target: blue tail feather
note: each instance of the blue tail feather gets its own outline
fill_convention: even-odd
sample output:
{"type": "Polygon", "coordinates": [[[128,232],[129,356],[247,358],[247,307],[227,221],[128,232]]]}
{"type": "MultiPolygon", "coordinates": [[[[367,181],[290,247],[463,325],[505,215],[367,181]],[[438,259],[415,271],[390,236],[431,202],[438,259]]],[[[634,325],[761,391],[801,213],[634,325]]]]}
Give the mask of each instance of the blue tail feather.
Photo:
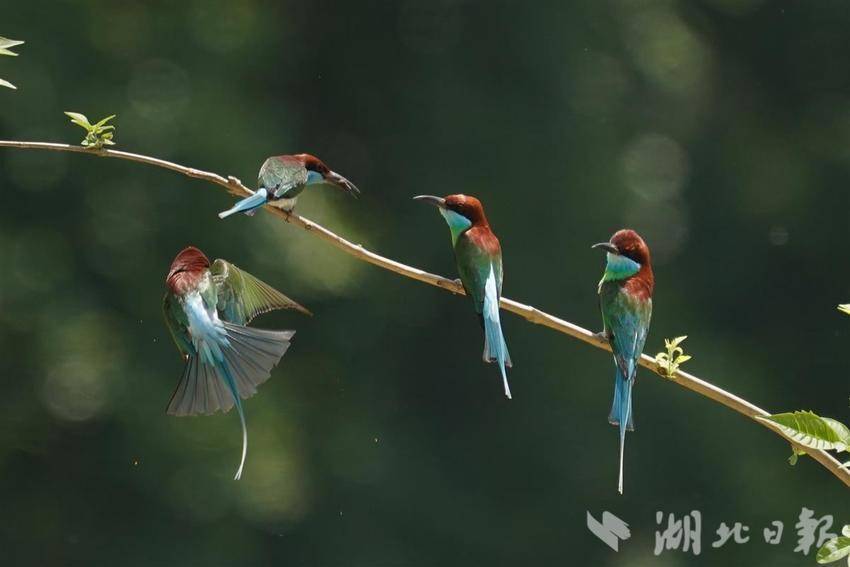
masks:
{"type": "Polygon", "coordinates": [[[484,316],[485,340],[483,359],[487,362],[497,362],[503,379],[503,383],[506,397],[510,399],[512,397],[507,379],[506,371],[506,367],[511,367],[512,364],[505,340],[501,329],[500,322],[498,318],[494,320],[484,316]]]}
{"type": "Polygon", "coordinates": [[[226,384],[233,397],[240,420],[243,434],[243,443],[241,461],[238,469],[233,480],[239,480],[242,474],[247,454],[247,428],[245,416],[238,391],[236,382],[229,368],[227,361],[220,361],[218,365],[221,374],[225,379],[226,384]]]}
{"type": "Polygon", "coordinates": [[[491,266],[491,271],[485,285],[484,303],[482,317],[485,335],[483,358],[486,362],[497,362],[502,376],[505,394],[508,399],[512,398],[506,374],[506,367],[511,367],[512,363],[510,357],[501,327],[499,313],[499,304],[494,275],[491,266]]]}
{"type": "Polygon", "coordinates": [[[285,353],[289,347],[294,331],[271,331],[246,327],[230,323],[224,321],[223,325],[227,332],[229,346],[223,350],[221,360],[217,362],[219,372],[232,396],[240,419],[243,436],[243,443],[241,461],[234,479],[240,480],[246,459],[248,439],[246,420],[241,400],[254,394],[258,385],[265,381],[270,375],[271,370],[285,353]]]}
{"type": "Polygon", "coordinates": [[[618,489],[620,494],[623,494],[624,464],[624,450],[626,431],[630,431],[634,430],[632,403],[632,389],[634,382],[634,373],[632,372],[632,378],[628,379],[624,376],[620,367],[616,364],[615,389],[612,407],[609,417],[609,422],[619,426],[619,472],[618,489]]]}
{"type": "Polygon", "coordinates": [[[213,318],[208,313],[199,294],[190,295],[185,302],[187,316],[193,329],[192,341],[196,352],[188,356],[184,371],[167,408],[168,414],[180,416],[206,414],[230,410],[235,404],[241,422],[243,442],[241,461],[234,479],[240,480],[247,454],[247,427],[241,399],[249,397],[256,393],[257,387],[268,379],[274,366],[278,363],[289,347],[294,331],[273,331],[251,328],[213,318]]]}
{"type": "Polygon", "coordinates": [[[629,380],[626,379],[617,365],[615,379],[615,388],[612,406],[609,416],[609,421],[611,424],[618,425],[625,423],[626,430],[630,431],[634,431],[634,425],[632,407],[632,386],[635,379],[629,380]]]}
{"type": "Polygon", "coordinates": [[[250,215],[256,209],[264,205],[268,200],[268,191],[264,188],[260,188],[253,194],[239,201],[231,208],[218,214],[219,218],[223,219],[236,213],[243,212],[250,215]]]}

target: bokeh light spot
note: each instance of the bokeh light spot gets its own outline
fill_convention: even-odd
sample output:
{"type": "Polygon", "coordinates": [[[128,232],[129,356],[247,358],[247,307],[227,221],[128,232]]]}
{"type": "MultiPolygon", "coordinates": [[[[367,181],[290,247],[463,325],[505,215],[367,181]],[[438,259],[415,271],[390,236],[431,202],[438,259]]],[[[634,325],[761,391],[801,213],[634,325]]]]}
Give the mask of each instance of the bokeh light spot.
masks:
{"type": "Polygon", "coordinates": [[[656,202],[670,199],[680,194],[688,173],[688,156],[675,140],[659,134],[649,133],[638,138],[627,148],[622,157],[622,167],[625,184],[631,190],[645,199],[656,202]]]}

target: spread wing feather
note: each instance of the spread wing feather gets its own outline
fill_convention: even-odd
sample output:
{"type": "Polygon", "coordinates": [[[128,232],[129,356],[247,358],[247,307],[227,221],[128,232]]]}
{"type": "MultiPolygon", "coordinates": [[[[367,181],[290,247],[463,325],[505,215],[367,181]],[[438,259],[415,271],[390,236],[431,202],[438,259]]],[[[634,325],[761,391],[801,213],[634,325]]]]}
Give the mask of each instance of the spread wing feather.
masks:
{"type": "Polygon", "coordinates": [[[308,315],[312,315],[307,309],[269,285],[222,259],[218,259],[212,265],[210,269],[218,291],[218,310],[226,321],[246,326],[257,315],[278,309],[294,309],[308,315]]]}

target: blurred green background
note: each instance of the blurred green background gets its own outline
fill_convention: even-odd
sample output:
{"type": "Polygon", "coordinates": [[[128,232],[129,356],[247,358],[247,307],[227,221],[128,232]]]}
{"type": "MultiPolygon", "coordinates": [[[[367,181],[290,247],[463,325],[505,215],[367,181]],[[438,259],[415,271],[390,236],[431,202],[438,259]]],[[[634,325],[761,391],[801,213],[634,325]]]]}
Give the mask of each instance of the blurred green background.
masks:
{"type": "MultiPolygon", "coordinates": [[[[790,468],[788,443],[736,414],[642,370],[635,393],[636,432],[626,439],[626,495],[616,493],[617,434],[607,423],[613,368],[608,354],[505,313],[503,321],[513,360],[513,401],[505,401],[496,367],[480,363],[481,332],[467,300],[364,264],[267,214],[219,221],[215,215],[234,201],[222,189],[157,168],[72,154],[3,149],[0,153],[0,498],[0,561],[5,565],[302,565],[306,566],[559,565],[810,565],[815,556],[796,553],[795,523],[803,506],[849,523],[847,489],[808,458],[790,468]],[[182,366],[159,313],[165,274],[174,255],[188,243],[249,270],[312,309],[314,319],[284,312],[262,316],[256,326],[298,329],[294,345],[260,394],[246,403],[251,447],[242,482],[231,480],[241,448],[236,415],[178,419],[163,413],[182,366]],[[656,511],[682,516],[693,509],[703,512],[701,556],[672,551],[654,557],[656,511]],[[586,529],[586,512],[599,518],[605,509],[628,521],[633,537],[615,554],[586,529]],[[750,543],[712,549],[720,522],[747,524],[750,543]],[[781,545],[766,545],[761,530],[776,519],[786,524],[781,545]]],[[[595,330],[600,326],[595,290],[603,260],[590,246],[624,225],[640,230],[654,251],[657,285],[648,353],[661,351],[664,338],[688,334],[689,370],[772,411],[808,408],[846,421],[850,320],[834,307],[850,299],[850,263],[846,258],[850,162],[850,15],[846,1],[772,2],[767,0],[458,2],[227,1],[143,2],[9,1],[3,12],[1,35],[26,40],[17,58],[0,58],[0,75],[20,88],[0,91],[0,138],[78,143],[84,134],[61,113],[72,109],[95,119],[117,112],[117,147],[239,177],[251,186],[264,157],[309,150],[364,190],[359,202],[331,190],[313,190],[299,202],[299,211],[353,241],[413,266],[455,277],[448,230],[436,211],[410,200],[412,195],[464,192],[481,197],[505,252],[505,294],[595,330]]]]}

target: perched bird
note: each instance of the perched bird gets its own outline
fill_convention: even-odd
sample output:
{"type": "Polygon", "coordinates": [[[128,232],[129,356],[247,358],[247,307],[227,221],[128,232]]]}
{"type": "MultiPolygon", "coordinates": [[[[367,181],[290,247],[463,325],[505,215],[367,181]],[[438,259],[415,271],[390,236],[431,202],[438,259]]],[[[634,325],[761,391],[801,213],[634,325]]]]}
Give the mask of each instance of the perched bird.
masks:
{"type": "Polygon", "coordinates": [[[246,326],[256,315],[277,309],[295,309],[310,315],[306,309],[265,283],[224,260],[218,259],[211,265],[207,257],[199,249],[190,246],[181,251],[173,261],[166,279],[167,291],[163,300],[163,310],[166,323],[185,362],[183,373],[167,407],[167,414],[179,416],[212,414],[220,410],[227,413],[235,404],[242,425],[243,439],[242,458],[234,479],[241,478],[247,452],[247,429],[241,399],[251,397],[258,386],[269,378],[271,371],[285,353],[295,332],[291,330],[275,331],[250,328],[246,326]]]}
{"type": "Polygon", "coordinates": [[[483,358],[485,362],[497,362],[503,379],[505,394],[510,400],[511,396],[505,368],[513,367],[501,327],[499,309],[503,278],[502,255],[499,241],[490,228],[481,203],[477,198],[457,193],[443,198],[426,195],[417,196],[413,199],[436,206],[449,225],[460,279],[466,293],[472,300],[484,332],[484,345],[483,358]]]}
{"type": "Polygon", "coordinates": [[[258,189],[254,194],[239,201],[232,208],[218,214],[222,219],[239,212],[243,212],[250,215],[258,208],[265,204],[269,204],[287,211],[292,211],[300,194],[309,186],[324,184],[338,187],[355,197],[361,193],[355,185],[342,176],[330,170],[321,160],[309,154],[297,154],[268,157],[261,167],[258,178],[258,189]]]}
{"type": "Polygon", "coordinates": [[[606,251],[607,261],[605,270],[598,286],[604,328],[601,334],[609,341],[614,355],[615,369],[615,387],[612,407],[609,417],[609,423],[619,426],[620,451],[619,456],[619,493],[623,493],[623,457],[626,430],[634,430],[632,404],[632,390],[635,380],[639,360],[643,350],[651,319],[654,282],[649,249],[643,239],[633,230],[625,229],[616,232],[609,241],[592,245],[606,251]]]}

